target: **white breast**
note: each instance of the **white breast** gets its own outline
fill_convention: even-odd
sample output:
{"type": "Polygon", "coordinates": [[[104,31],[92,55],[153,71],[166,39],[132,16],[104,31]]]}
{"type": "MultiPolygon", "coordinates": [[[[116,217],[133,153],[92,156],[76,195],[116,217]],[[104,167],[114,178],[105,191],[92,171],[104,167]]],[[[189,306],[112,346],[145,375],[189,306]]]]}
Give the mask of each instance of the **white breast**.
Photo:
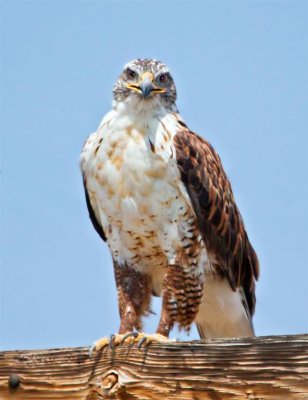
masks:
{"type": "Polygon", "coordinates": [[[176,117],[171,113],[132,121],[126,116],[111,112],[106,116],[97,132],[90,136],[84,148],[81,159],[81,166],[85,179],[92,207],[103,228],[113,256],[120,263],[124,261],[131,265],[138,264],[137,268],[162,267],[171,262],[181,244],[181,239],[186,236],[184,214],[187,219],[187,212],[192,213],[189,202],[182,193],[180,176],[176,161],[173,143],[173,137],[176,132],[176,117]]]}

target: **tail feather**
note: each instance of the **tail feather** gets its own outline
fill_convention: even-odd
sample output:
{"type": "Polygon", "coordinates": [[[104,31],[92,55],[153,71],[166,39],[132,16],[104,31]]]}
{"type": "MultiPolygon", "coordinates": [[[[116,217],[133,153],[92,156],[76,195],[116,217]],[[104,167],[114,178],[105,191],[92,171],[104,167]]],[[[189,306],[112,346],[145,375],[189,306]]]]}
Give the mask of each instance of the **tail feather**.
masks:
{"type": "Polygon", "coordinates": [[[200,336],[203,339],[237,337],[254,336],[254,331],[248,305],[243,290],[234,291],[230,286],[228,281],[220,276],[207,274],[205,280],[204,296],[195,322],[200,336]]]}

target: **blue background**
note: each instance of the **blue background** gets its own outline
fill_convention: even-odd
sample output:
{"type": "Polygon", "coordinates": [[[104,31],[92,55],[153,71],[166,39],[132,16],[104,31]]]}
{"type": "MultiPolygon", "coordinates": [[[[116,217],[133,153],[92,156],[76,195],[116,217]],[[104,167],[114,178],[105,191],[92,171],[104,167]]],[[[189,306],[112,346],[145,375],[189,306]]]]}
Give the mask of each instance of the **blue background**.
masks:
{"type": "MultiPolygon", "coordinates": [[[[178,90],[178,106],[188,126],[205,137],[218,151],[230,179],[251,240],[260,258],[261,274],[257,289],[257,312],[254,320],[257,335],[302,333],[308,330],[307,296],[308,284],[308,212],[307,76],[307,27],[308,3],[304,1],[152,2],[57,1],[51,2],[3,1],[1,5],[1,305],[1,330],[0,341],[2,349],[40,348],[87,345],[98,338],[117,331],[119,324],[113,269],[109,252],[94,230],[88,218],[78,163],[80,151],[88,135],[96,129],[103,115],[110,109],[113,84],[127,61],[137,57],[159,58],[171,67],[178,90]]],[[[155,331],[158,316],[152,316],[146,323],[146,332],[155,331]]],[[[159,300],[154,300],[154,311],[159,312],[159,300]]],[[[189,338],[198,338],[194,327],[189,338]]]]}

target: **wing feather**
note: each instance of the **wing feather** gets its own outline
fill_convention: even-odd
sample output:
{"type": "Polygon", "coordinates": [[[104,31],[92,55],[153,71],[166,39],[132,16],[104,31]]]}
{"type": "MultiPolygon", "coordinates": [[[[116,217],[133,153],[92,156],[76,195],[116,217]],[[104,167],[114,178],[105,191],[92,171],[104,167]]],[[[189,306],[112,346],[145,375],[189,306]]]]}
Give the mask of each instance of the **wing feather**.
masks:
{"type": "Polygon", "coordinates": [[[93,207],[92,207],[89,195],[87,188],[86,181],[84,178],[83,181],[84,187],[86,202],[89,214],[90,219],[95,229],[103,241],[106,241],[106,237],[104,231],[95,214],[93,207]]]}
{"type": "Polygon", "coordinates": [[[250,242],[241,216],[235,202],[230,183],[225,173],[218,155],[209,143],[189,130],[183,122],[179,120],[179,129],[174,138],[177,160],[182,179],[192,203],[202,236],[208,252],[217,262],[216,267],[221,274],[227,277],[233,289],[243,288],[251,316],[255,307],[255,282],[259,274],[259,263],[255,252],[250,242]]]}

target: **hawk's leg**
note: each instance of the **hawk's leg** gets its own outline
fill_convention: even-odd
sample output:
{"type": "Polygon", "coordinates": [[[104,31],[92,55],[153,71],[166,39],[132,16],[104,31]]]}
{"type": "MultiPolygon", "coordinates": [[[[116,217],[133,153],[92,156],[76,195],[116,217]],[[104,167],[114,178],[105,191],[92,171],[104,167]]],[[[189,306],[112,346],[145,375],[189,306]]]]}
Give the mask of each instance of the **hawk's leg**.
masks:
{"type": "Polygon", "coordinates": [[[162,299],[162,306],[161,315],[159,323],[157,330],[157,334],[162,335],[168,338],[169,334],[175,323],[177,315],[177,303],[175,298],[173,294],[177,287],[180,289],[181,284],[176,281],[173,276],[176,271],[177,266],[168,266],[166,272],[163,284],[162,299]]]}
{"type": "Polygon", "coordinates": [[[168,338],[170,332],[173,327],[175,321],[175,317],[173,315],[172,310],[170,310],[170,304],[172,304],[171,301],[169,294],[166,291],[163,295],[162,304],[162,308],[161,315],[158,327],[156,333],[165,337],[168,338]]]}
{"type": "Polygon", "coordinates": [[[90,355],[94,350],[97,351],[107,346],[111,348],[124,343],[138,343],[145,335],[137,333],[142,329],[141,317],[149,313],[150,307],[151,292],[149,286],[149,280],[147,276],[126,265],[120,266],[114,261],[114,266],[116,283],[118,294],[118,303],[121,322],[120,323],[119,334],[113,335],[109,338],[102,338],[95,342],[90,351],[90,355]]]}
{"type": "Polygon", "coordinates": [[[180,327],[188,331],[196,316],[197,315],[203,294],[204,278],[203,271],[198,268],[198,263],[193,262],[189,266],[177,265],[169,265],[167,268],[164,280],[162,296],[162,311],[157,333],[166,337],[168,337],[170,331],[176,322],[180,327]]]}
{"type": "Polygon", "coordinates": [[[149,313],[150,309],[150,302],[152,291],[149,284],[149,278],[143,274],[130,267],[125,266],[125,267],[115,265],[116,283],[117,281],[119,307],[121,322],[119,333],[115,339],[121,343],[137,343],[139,349],[152,343],[159,342],[164,342],[168,340],[170,326],[167,332],[160,334],[160,332],[150,335],[140,332],[142,329],[141,317],[149,313]],[[132,331],[138,330],[138,334],[132,331]]]}
{"type": "Polygon", "coordinates": [[[142,328],[141,317],[149,313],[150,307],[151,292],[149,286],[149,280],[147,276],[126,265],[120,266],[114,263],[116,283],[118,292],[118,302],[121,321],[120,325],[119,334],[126,334],[135,330],[140,331],[142,328]]]}

